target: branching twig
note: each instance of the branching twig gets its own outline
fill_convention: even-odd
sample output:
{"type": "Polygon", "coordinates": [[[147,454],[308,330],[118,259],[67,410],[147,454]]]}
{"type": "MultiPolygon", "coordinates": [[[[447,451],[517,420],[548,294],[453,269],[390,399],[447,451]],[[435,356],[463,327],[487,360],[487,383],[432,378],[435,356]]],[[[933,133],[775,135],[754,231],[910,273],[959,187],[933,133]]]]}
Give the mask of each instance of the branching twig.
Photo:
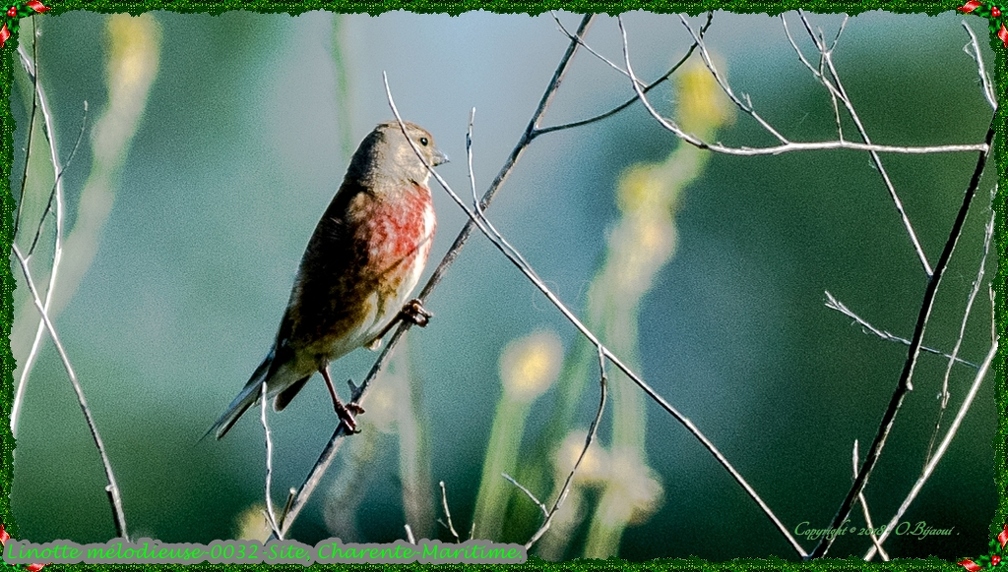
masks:
{"type": "MultiPolygon", "coordinates": [[[[63,238],[64,198],[62,182],[62,171],[55,141],[53,122],[46,95],[37,81],[38,72],[35,60],[29,61],[23,46],[19,46],[18,51],[24,67],[32,77],[35,91],[44,122],[44,128],[50,149],[50,155],[54,171],[55,180],[54,185],[56,208],[55,232],[53,256],[45,298],[42,307],[43,317],[47,316],[50,310],[63,251],[63,238]]],[[[38,354],[41,344],[43,331],[45,327],[41,319],[38,324],[31,348],[21,367],[17,390],[12,404],[11,421],[12,432],[16,435],[27,380],[38,354]]],[[[29,136],[33,128],[33,122],[29,127],[29,136]]],[[[21,202],[23,205],[24,197],[22,192],[21,202]]],[[[24,257],[27,268],[28,257],[24,257]]],[[[26,165],[29,158],[26,154],[26,165]]],[[[26,153],[30,154],[30,147],[26,153]]]]}
{"type": "Polygon", "coordinates": [[[41,236],[45,221],[49,214],[53,212],[52,208],[57,196],[57,186],[66,170],[71,164],[78,150],[87,126],[88,108],[88,104],[85,100],[83,103],[83,113],[80,128],[76,139],[66,162],[62,168],[58,169],[54,183],[50,191],[46,207],[43,211],[42,215],[36,228],[35,234],[30,245],[26,258],[30,259],[36,247],[41,236]]]}
{"type": "MultiPolygon", "coordinates": [[[[965,336],[965,331],[973,304],[980,289],[985,272],[986,261],[989,254],[994,228],[995,214],[993,208],[985,229],[983,251],[977,274],[970,291],[964,313],[959,332],[943,377],[940,408],[925,456],[925,464],[928,462],[944,416],[950,396],[948,388],[952,367],[960,349],[965,336]]],[[[993,203],[994,194],[992,190],[991,199],[993,203]]]]}
{"type": "Polygon", "coordinates": [[[456,543],[460,543],[461,541],[460,537],[453,525],[452,519],[446,494],[446,488],[443,480],[438,482],[441,491],[442,505],[447,521],[446,527],[454,538],[456,543]]]}
{"type": "MultiPolygon", "coordinates": [[[[862,509],[862,514],[872,542],[882,557],[884,561],[889,561],[889,557],[885,550],[883,549],[875,532],[872,518],[871,518],[866,499],[862,491],[858,496],[859,503],[862,509]]],[[[856,479],[858,471],[859,462],[858,447],[858,442],[855,438],[852,453],[852,479],[856,479]]]]}
{"type": "MultiPolygon", "coordinates": [[[[947,240],[925,290],[905,363],[895,390],[858,476],[836,514],[829,527],[838,528],[848,516],[858,495],[863,490],[883,448],[906,393],[911,390],[912,376],[920,353],[924,333],[934,302],[936,292],[961,233],[968,211],[976,192],[989,152],[980,152],[970,183],[965,191],[962,203],[954,221],[947,240]]],[[[835,538],[822,538],[809,557],[816,558],[824,556],[835,538]]],[[[994,136],[997,115],[996,110],[985,138],[985,146],[989,149],[994,136]]]]}
{"type": "Polygon", "coordinates": [[[964,19],[961,23],[970,37],[970,43],[963,47],[963,51],[970,55],[975,61],[983,90],[984,95],[989,104],[992,109],[996,109],[997,105],[996,97],[989,78],[986,72],[984,63],[976,37],[964,19]],[[972,48],[972,54],[967,49],[970,45],[972,48]]]}
{"type": "MultiPolygon", "coordinates": [[[[901,220],[927,277],[930,278],[933,272],[922,246],[911,223],[900,198],[885,168],[877,151],[869,151],[871,158],[879,173],[901,220]]],[[[827,49],[822,40],[817,40],[811,32],[810,26],[804,14],[799,10],[801,19],[820,52],[822,59],[828,67],[840,100],[847,111],[864,143],[870,145],[871,141],[863,124],[855,108],[842,83],[833,62],[831,49],[827,49]]],[[[816,75],[820,81],[825,81],[825,76],[821,72],[816,75]]]]}
{"type": "Polygon", "coordinates": [[[261,418],[261,423],[264,430],[265,442],[266,465],[265,490],[266,518],[272,532],[278,539],[283,540],[283,536],[276,521],[271,494],[272,475],[273,471],[272,462],[272,445],[271,432],[267,420],[267,383],[264,381],[261,385],[260,400],[261,418]]]}
{"type": "Polygon", "coordinates": [[[108,484],[105,489],[109,496],[112,507],[117,537],[127,538],[127,532],[120,490],[117,484],[108,455],[95,423],[78,379],[67,354],[57,333],[46,312],[44,304],[39,295],[26,260],[16,244],[12,244],[12,251],[20,265],[34,303],[40,314],[43,323],[56,348],[76,395],[90,432],[99,452],[108,484]]]}
{"type": "Polygon", "coordinates": [[[529,550],[550,528],[553,518],[568,494],[576,472],[586,455],[596,435],[598,426],[601,420],[607,396],[607,376],[605,368],[605,351],[603,345],[597,345],[599,366],[600,400],[596,414],[590,426],[585,440],[585,444],[566,479],[552,507],[546,514],[544,521],[540,527],[525,544],[525,549],[529,550]]]}
{"type": "MultiPolygon", "coordinates": [[[[556,295],[524,260],[512,246],[484,223],[485,219],[480,212],[471,211],[445,180],[424,158],[414,142],[407,137],[407,141],[433,177],[467,215],[471,221],[509,261],[517,267],[530,281],[563,315],[575,328],[603,353],[604,357],[616,366],[655,402],[689,431],[716,459],[759,506],[800,555],[804,557],[806,553],[793,537],[789,529],[785,527],[759,495],[709,439],[684,415],[675,408],[618,357],[605,347],[594,333],[590,331],[556,295]]],[[[385,86],[390,106],[404,134],[405,125],[396,107],[386,77],[385,86]]],[[[636,89],[641,89],[635,84],[636,89]]]]}
{"type": "Polygon", "coordinates": [[[735,94],[726,80],[716,67],[710,55],[702,38],[697,35],[683,16],[679,15],[680,21],[692,37],[694,41],[699,47],[702,60],[725,95],[743,112],[751,117],[771,135],[783,144],[787,144],[788,140],[773,127],[761,116],[755,110],[748,95],[744,95],[747,101],[743,103],[735,94]]]}
{"type": "MultiPolygon", "coordinates": [[[[872,334],[884,340],[898,343],[909,346],[912,341],[876,327],[852,311],[843,303],[834,297],[829,291],[824,291],[827,299],[825,306],[839,312],[849,318],[862,327],[863,332],[872,334]]],[[[953,363],[957,362],[975,369],[979,367],[977,364],[949,354],[937,349],[925,346],[921,346],[921,351],[950,359],[953,363]]]]}
{"type": "MultiPolygon", "coordinates": [[[[25,157],[18,204],[14,222],[12,237],[16,238],[22,216],[30,159],[35,120],[38,103],[38,74],[26,65],[25,67],[32,81],[32,101],[28,121],[28,130],[26,137],[25,157]]],[[[38,39],[36,25],[36,19],[32,17],[32,62],[37,62],[37,43],[38,39]]],[[[23,47],[19,44],[19,52],[23,62],[27,59],[23,51],[23,47]]]]}
{"type": "Polygon", "coordinates": [[[543,514],[545,520],[550,516],[549,510],[544,503],[539,500],[530,490],[507,473],[501,473],[502,477],[513,485],[526,495],[540,510],[543,514]]]}
{"type": "Polygon", "coordinates": [[[786,152],[840,149],[863,151],[911,154],[924,154],[977,151],[986,152],[987,148],[984,144],[976,145],[912,146],[894,146],[859,143],[844,140],[812,142],[797,142],[789,141],[778,145],[754,148],[750,147],[732,147],[717,143],[706,142],[691,134],[687,133],[671,120],[664,117],[655,109],[639,86],[640,81],[634,73],[630,64],[626,36],[621,17],[617,17],[622,35],[626,73],[635,92],[649,113],[661,126],[670,131],[683,141],[698,148],[729,155],[748,156],[778,155],[786,152]]]}
{"type": "MultiPolygon", "coordinates": [[[[996,337],[985,359],[982,363],[967,394],[945,436],[905,499],[879,538],[879,544],[884,543],[905,513],[933,472],[935,468],[947,450],[949,445],[956,434],[966,413],[969,409],[989,368],[997,353],[999,346],[996,337]]],[[[871,560],[877,552],[874,546],[865,555],[864,560],[871,560]]]]}
{"type": "MultiPolygon", "coordinates": [[[[583,126],[605,119],[618,113],[638,101],[638,97],[634,95],[623,103],[610,110],[589,118],[572,122],[538,129],[534,132],[535,136],[557,131],[583,126]]],[[[664,74],[654,81],[644,87],[642,91],[647,93],[670,78],[688,59],[694,52],[699,44],[693,43],[684,55],[664,74]]],[[[699,37],[703,38],[712,22],[713,12],[708,12],[707,19],[699,32],[699,37]]]]}
{"type": "MultiPolygon", "coordinates": [[[[533,139],[539,123],[553,99],[577,49],[579,43],[572,41],[560,61],[526,129],[498,174],[480,201],[480,206],[483,210],[489,205],[499,188],[507,178],[533,139]]],[[[340,423],[300,489],[288,517],[283,524],[283,533],[287,531],[320,481],[322,476],[335,457],[343,438],[347,435],[345,424],[340,423]]],[[[426,300],[455,260],[471,234],[475,224],[471,219],[464,226],[418,296],[421,301],[426,300]]],[[[412,324],[404,320],[395,330],[363,382],[353,388],[352,403],[358,403],[365,393],[369,385],[385,365],[392,351],[412,324]]],[[[584,36],[593,20],[593,15],[587,15],[582,19],[577,32],[577,36],[584,36]]]]}

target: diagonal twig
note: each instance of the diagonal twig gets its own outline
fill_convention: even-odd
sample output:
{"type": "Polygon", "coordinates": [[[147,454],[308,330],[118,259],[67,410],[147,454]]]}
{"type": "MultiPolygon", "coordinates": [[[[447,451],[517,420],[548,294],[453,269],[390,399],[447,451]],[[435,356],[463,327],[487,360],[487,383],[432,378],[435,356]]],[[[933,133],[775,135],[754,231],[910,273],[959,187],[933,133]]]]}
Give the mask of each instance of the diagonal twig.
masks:
{"type": "MultiPolygon", "coordinates": [[[[849,318],[862,327],[863,332],[872,334],[884,340],[898,343],[909,346],[912,341],[876,327],[866,320],[855,313],[844,304],[833,296],[829,291],[824,291],[827,298],[825,306],[838,312],[849,318]]],[[[926,346],[922,346],[921,351],[950,359],[952,363],[960,363],[977,369],[980,366],[972,362],[944,352],[940,350],[926,346]]]]}
{"type": "MultiPolygon", "coordinates": [[[[603,353],[604,357],[619,369],[651,399],[688,430],[729,473],[740,487],[752,498],[800,556],[805,557],[806,553],[790,532],[755,490],[712,442],[696,426],[693,422],[674,407],[642,378],[607,348],[602,343],[597,337],[556,295],[507,241],[484,223],[485,218],[478,211],[472,212],[439,173],[425,160],[416,144],[407,137],[407,141],[431,174],[469,218],[500,252],[526,276],[530,281],[576,329],[603,353]]],[[[385,85],[390,107],[405,134],[405,125],[396,107],[386,77],[385,85]]],[[[635,89],[640,90],[640,86],[635,83],[635,89]]]]}
{"type": "MultiPolygon", "coordinates": [[[[630,106],[639,99],[636,94],[623,103],[610,110],[589,118],[558,125],[540,128],[535,131],[536,136],[548,133],[587,125],[607,118],[616,114],[630,106]]],[[[664,74],[643,88],[645,94],[667,80],[684,64],[697,48],[698,44],[694,42],[683,56],[664,74]]],[[[708,12],[707,19],[704,25],[700,29],[698,36],[702,39],[712,23],[713,12],[708,12]]]]}
{"type": "Polygon", "coordinates": [[[461,541],[460,537],[453,525],[452,519],[446,493],[446,486],[443,480],[438,482],[441,491],[442,507],[445,513],[447,521],[446,527],[454,538],[456,543],[460,543],[461,541]]]}
{"type": "MultiPolygon", "coordinates": [[[[898,194],[885,168],[877,151],[870,150],[870,156],[880,175],[900,218],[927,277],[932,277],[933,270],[930,264],[898,194]]],[[[799,15],[809,35],[813,40],[821,54],[822,58],[829,70],[840,99],[865,144],[871,145],[871,141],[857,111],[845,89],[832,60],[832,52],[824,44],[821,39],[817,39],[811,30],[810,25],[803,12],[799,10],[799,15]]],[[[823,78],[825,74],[819,73],[818,77],[823,78]]]]}
{"type": "MultiPolygon", "coordinates": [[[[19,46],[18,51],[24,67],[33,78],[33,84],[44,123],[44,127],[50,150],[50,156],[55,174],[54,193],[56,208],[55,235],[52,260],[45,297],[42,307],[43,316],[47,316],[50,311],[63,252],[63,240],[64,198],[60,162],[56,145],[52,117],[46,95],[37,81],[38,73],[36,60],[29,60],[23,46],[19,46]]],[[[29,375],[33,367],[39,351],[45,326],[43,320],[39,320],[31,348],[21,367],[21,371],[15,396],[12,404],[11,419],[12,432],[16,435],[23,403],[23,398],[29,375]]],[[[32,123],[29,127],[29,136],[34,128],[32,123]]],[[[26,154],[26,164],[29,159],[26,154]]],[[[22,205],[24,201],[23,195],[21,201],[22,205]]],[[[28,260],[26,255],[25,260],[26,265],[28,260]]]]}
{"type": "Polygon", "coordinates": [[[272,458],[273,450],[270,427],[267,422],[267,384],[265,381],[261,384],[260,399],[260,419],[264,431],[266,463],[265,490],[265,514],[267,522],[272,532],[281,540],[284,540],[277,523],[273,506],[271,492],[273,469],[272,458]]]}
{"type": "MultiPolygon", "coordinates": [[[[490,203],[534,138],[538,125],[554,97],[579,45],[573,40],[568,46],[543,94],[538,105],[523,134],[479,203],[484,210],[490,203]]],[[[282,532],[286,533],[317,486],[322,476],[333,460],[347,432],[345,425],[341,422],[335,430],[330,440],[299,490],[289,513],[282,526],[282,532]]],[[[475,224],[470,219],[464,226],[418,296],[421,301],[427,299],[457,257],[473,231],[475,224]]],[[[397,327],[361,385],[353,388],[352,403],[358,403],[365,393],[369,385],[388,361],[392,351],[411,326],[410,322],[404,321],[397,327]]],[[[585,15],[577,30],[577,36],[584,36],[594,19],[594,15],[585,15]]]]}
{"type": "MultiPolygon", "coordinates": [[[[985,151],[980,153],[973,173],[945,244],[926,287],[905,363],[890,402],[884,413],[877,432],[857,478],[841,504],[830,526],[834,528],[839,527],[848,516],[858,495],[862,492],[885,444],[903,400],[912,387],[912,376],[920,354],[925,329],[933,307],[937,290],[962,231],[969,208],[976,193],[989,153],[985,151]]],[[[825,555],[835,538],[823,537],[808,558],[819,558],[825,555]]],[[[985,146],[990,149],[997,121],[997,111],[995,111],[985,138],[985,146]]]]}
{"type": "Polygon", "coordinates": [[[56,348],[78,400],[79,405],[85,417],[89,430],[99,452],[108,484],[105,489],[109,497],[112,506],[116,533],[119,538],[127,538],[125,518],[120,490],[116,481],[104,443],[101,438],[80,384],[72,365],[54,326],[47,315],[44,304],[39,295],[30,271],[27,261],[16,244],[12,244],[12,250],[20,265],[34,303],[41,316],[44,325],[56,348]]]}
{"type": "MultiPolygon", "coordinates": [[[[965,331],[971,312],[972,307],[982,285],[986,263],[990,250],[994,230],[995,214],[993,208],[985,229],[983,251],[976,277],[969,293],[955,344],[943,377],[940,408],[925,456],[925,464],[930,460],[930,456],[941,425],[942,420],[947,407],[950,396],[948,388],[952,367],[960,349],[965,336],[965,331]]],[[[992,190],[991,197],[993,203],[994,193],[992,190]]]]}
{"type": "MultiPolygon", "coordinates": [[[[929,478],[947,450],[952,440],[957,433],[962,421],[976,396],[982,381],[986,375],[997,353],[999,345],[996,337],[985,359],[982,363],[967,394],[945,436],[939,445],[928,463],[882,534],[879,538],[879,544],[884,543],[929,478]]],[[[877,551],[874,546],[865,555],[864,560],[871,560],[877,551]]]]}
{"type": "Polygon", "coordinates": [[[596,435],[598,427],[602,417],[607,397],[607,376],[605,368],[606,355],[604,348],[600,343],[597,347],[598,351],[599,369],[600,399],[598,407],[587,434],[584,445],[579,455],[567,477],[552,507],[546,514],[544,521],[540,527],[525,544],[525,549],[529,550],[549,529],[556,513],[568,495],[575,473],[586,456],[591,445],[596,435]]]}
{"type": "MultiPolygon", "coordinates": [[[[26,136],[25,159],[20,188],[19,199],[12,233],[12,237],[16,237],[22,217],[23,207],[25,200],[25,194],[28,177],[28,172],[34,128],[34,124],[38,106],[39,87],[37,71],[26,64],[25,67],[32,81],[32,102],[27,124],[28,130],[26,136]]],[[[32,17],[32,62],[37,62],[37,43],[38,39],[36,25],[36,19],[32,17]]],[[[19,51],[23,61],[27,59],[20,44],[19,51]]]]}
{"type": "MultiPolygon", "coordinates": [[[[861,507],[864,520],[869,532],[870,538],[874,546],[878,551],[884,561],[890,561],[889,556],[882,547],[877,534],[874,529],[874,525],[868,507],[866,499],[862,491],[858,496],[858,500],[861,507]]],[[[859,465],[858,444],[858,440],[855,438],[852,453],[852,479],[856,479],[859,465]]]]}
{"type": "MultiPolygon", "coordinates": [[[[910,154],[924,154],[977,151],[986,153],[987,147],[982,144],[927,146],[895,146],[853,142],[845,140],[829,141],[801,142],[789,141],[775,145],[763,147],[733,147],[714,142],[706,142],[694,135],[686,132],[673,121],[660,115],[639,87],[640,81],[634,73],[629,60],[629,49],[626,38],[626,34],[621,17],[617,17],[622,36],[624,56],[626,67],[625,73],[638,97],[648,112],[662,127],[671,132],[682,141],[698,148],[729,155],[740,156],[753,156],[776,155],[789,152],[802,151],[814,151],[834,149],[910,154]]],[[[806,65],[816,73],[815,69],[806,60],[806,65]]]]}

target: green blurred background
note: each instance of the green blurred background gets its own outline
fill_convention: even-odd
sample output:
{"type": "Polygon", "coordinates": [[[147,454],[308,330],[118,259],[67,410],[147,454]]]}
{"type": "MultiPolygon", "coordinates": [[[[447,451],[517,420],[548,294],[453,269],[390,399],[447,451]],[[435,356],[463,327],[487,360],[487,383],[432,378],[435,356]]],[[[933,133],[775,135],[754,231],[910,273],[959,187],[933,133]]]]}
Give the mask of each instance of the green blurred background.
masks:
{"type": "MultiPolygon", "coordinates": [[[[429,129],[454,161],[437,169],[458,192],[468,195],[464,145],[469,109],[476,106],[474,170],[482,193],[518,139],[569,41],[549,15],[367,15],[152,14],[139,19],[75,12],[40,18],[39,73],[51,104],[60,154],[68,157],[88,103],[86,137],[64,175],[68,227],[92,225],[94,255],[55,319],[110,453],[123,494],[130,536],[201,542],[250,533],[263,500],[264,450],[261,427],[251,414],[221,442],[196,442],[247,379],[272,342],[305,243],[341,179],[351,151],[375,124],[390,117],[381,75],[385,70],[401,113],[429,129]],[[110,53],[125,83],[156,63],[149,94],[125,96],[113,109],[143,110],[134,136],[104,161],[90,135],[108,107],[110,53]],[[105,193],[85,194],[88,179],[111,181],[105,193]]],[[[864,152],[811,152],[752,158],[690,153],[669,157],[679,144],[637,105],[608,120],[543,136],[533,143],[487,213],[564,301],[613,339],[623,326],[628,358],[650,383],[714,441],[791,529],[803,521],[826,527],[850,485],[852,441],[866,451],[903,365],[905,347],[875,339],[824,305],[826,289],[878,327],[909,338],[926,280],[878,175],[864,152]],[[657,212],[668,260],[655,260],[629,314],[606,315],[605,298],[627,302],[599,276],[618,256],[619,229],[642,229],[624,203],[676,169],[681,158],[696,167],[662,204],[647,203],[637,215],[657,212]]],[[[441,524],[439,481],[444,481],[455,527],[466,536],[476,512],[498,540],[525,542],[541,518],[530,501],[496,475],[501,464],[544,500],[555,495],[556,445],[583,436],[597,404],[596,367],[568,323],[482,236],[475,236],[426,306],[436,315],[429,327],[411,331],[388,374],[365,402],[364,433],[352,438],[291,533],[298,540],[393,541],[408,522],[418,536],[451,538],[441,524]],[[503,391],[501,379],[540,384],[527,394],[503,391]]],[[[617,554],[631,560],[694,555],[710,559],[795,554],[750,499],[688,433],[619,376],[611,375],[614,397],[600,430],[594,465],[576,482],[564,526],[537,545],[546,558],[617,554]]],[[[958,15],[904,16],[870,13],[851,19],[833,58],[874,142],[911,145],[980,142],[990,119],[958,15]]],[[[114,535],[99,459],[52,343],[47,343],[27,387],[19,425],[12,504],[23,539],[100,542],[114,535]]],[[[996,499],[991,458],[996,414],[988,378],[945,459],[903,520],[954,531],[924,540],[895,535],[885,544],[891,555],[956,557],[984,554],[996,499]]],[[[825,92],[799,63],[776,18],[717,13],[707,38],[737,93],[750,93],[757,111],[794,140],[835,139],[833,111],[825,92]]],[[[926,354],[866,494],[876,525],[887,522],[922,469],[946,361],[926,354]]],[[[936,260],[974,164],[975,153],[882,157],[932,263],[936,260]]],[[[301,483],[335,426],[324,384],[314,380],[282,415],[271,416],[275,448],[274,503],[301,483]]],[[[925,344],[951,350],[977,266],[993,177],[988,173],[940,294],[925,344]]],[[[606,111],[633,95],[627,80],[585,52],[579,53],[543,124],[554,125],[606,111]]],[[[635,71],[648,81],[666,71],[690,45],[676,16],[626,14],[635,71]]],[[[961,356],[978,364],[990,346],[990,310],[984,287],[976,303],[961,356]]],[[[443,191],[434,189],[439,225],[431,261],[440,260],[466,218],[443,191]]],[[[709,137],[735,146],[774,142],[745,116],[719,127],[712,110],[709,137]]],[[[21,180],[30,92],[22,72],[11,103],[17,124],[13,186],[21,180]]],[[[620,63],[622,56],[616,19],[600,16],[588,34],[588,43],[620,63]]],[[[689,80],[656,87],[650,98],[664,114],[681,114],[689,80]]],[[[333,376],[361,380],[377,355],[361,349],[333,365],[333,376]]],[[[953,367],[948,425],[976,370],[953,367]]],[[[840,537],[830,555],[864,554],[865,538],[840,537]]],[[[812,16],[831,39],[841,16],[812,16]]],[[[984,22],[969,18],[991,63],[984,22]]],[[[810,58],[812,47],[793,14],[791,26],[810,58]]],[[[25,308],[27,290],[20,281],[14,308],[25,308]]],[[[41,147],[35,169],[51,182],[41,147]]],[[[51,239],[43,238],[37,258],[49,255],[51,239]]],[[[580,17],[559,15],[571,31],[580,17]]]]}

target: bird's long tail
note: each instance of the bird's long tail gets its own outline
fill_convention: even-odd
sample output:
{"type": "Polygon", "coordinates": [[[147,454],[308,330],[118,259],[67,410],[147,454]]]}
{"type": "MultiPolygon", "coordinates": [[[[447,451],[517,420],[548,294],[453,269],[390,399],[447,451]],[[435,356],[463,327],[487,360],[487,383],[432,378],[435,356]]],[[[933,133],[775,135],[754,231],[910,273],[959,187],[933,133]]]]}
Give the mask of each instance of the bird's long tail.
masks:
{"type": "Polygon", "coordinates": [[[204,439],[212,433],[216,432],[216,439],[221,439],[247,410],[258,401],[262,390],[261,387],[272,364],[275,352],[271,351],[254,372],[240,393],[236,396],[227,409],[199,440],[204,439]]]}

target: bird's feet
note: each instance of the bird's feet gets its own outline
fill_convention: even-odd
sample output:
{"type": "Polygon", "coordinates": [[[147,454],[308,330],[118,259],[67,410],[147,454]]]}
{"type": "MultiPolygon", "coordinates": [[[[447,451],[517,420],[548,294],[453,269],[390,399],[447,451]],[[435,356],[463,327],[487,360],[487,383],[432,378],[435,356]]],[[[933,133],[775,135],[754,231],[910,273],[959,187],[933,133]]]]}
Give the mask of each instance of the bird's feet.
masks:
{"type": "Polygon", "coordinates": [[[346,426],[350,433],[354,434],[359,432],[354,415],[364,413],[364,409],[359,405],[353,402],[345,404],[340,400],[336,392],[328,371],[328,365],[326,365],[319,370],[323,377],[329,390],[335,411],[338,417],[346,426]]]}
{"type": "Polygon", "coordinates": [[[425,309],[419,299],[412,299],[404,305],[400,313],[401,319],[412,323],[421,327],[425,327],[428,323],[433,314],[425,309]]]}
{"type": "Polygon", "coordinates": [[[361,406],[353,402],[345,404],[337,398],[333,402],[335,412],[340,420],[344,423],[349,431],[355,434],[360,432],[355,419],[355,415],[363,414],[365,411],[361,406]]]}

